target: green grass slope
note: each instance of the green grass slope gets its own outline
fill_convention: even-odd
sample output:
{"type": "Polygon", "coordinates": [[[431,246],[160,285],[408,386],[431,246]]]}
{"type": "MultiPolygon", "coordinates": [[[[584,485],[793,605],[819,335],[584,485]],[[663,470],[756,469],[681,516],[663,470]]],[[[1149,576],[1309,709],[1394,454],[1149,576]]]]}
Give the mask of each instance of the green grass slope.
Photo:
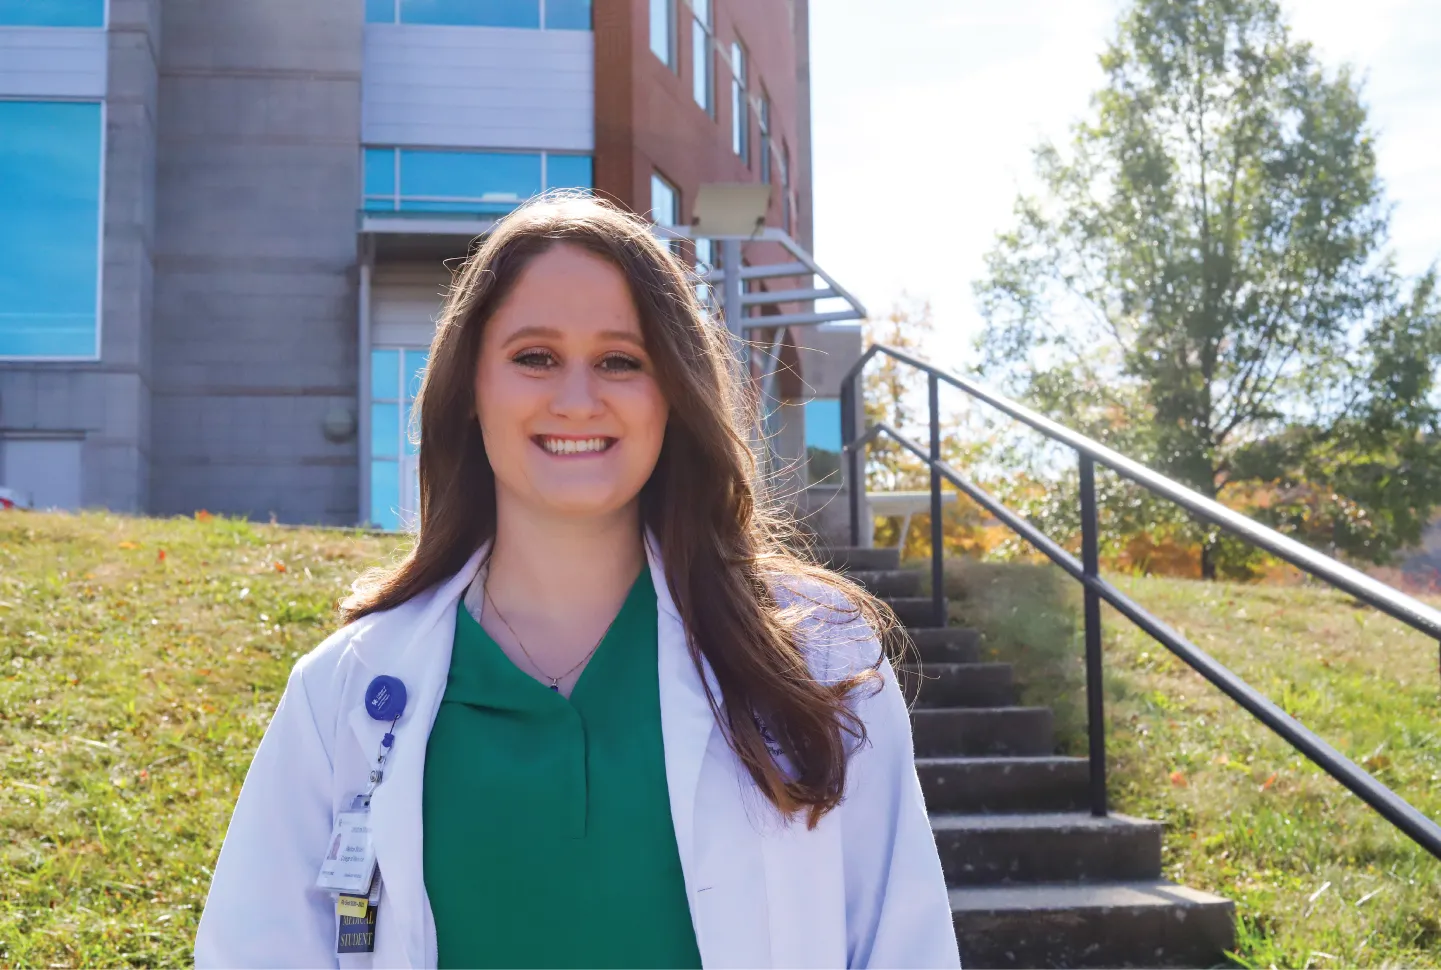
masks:
{"type": "Polygon", "coordinates": [[[391,538],[264,526],[217,518],[206,521],[136,519],[100,514],[46,515],[0,511],[0,966],[185,966],[226,821],[251,757],[295,660],[335,627],[334,604],[357,573],[394,555],[398,542],[391,538]]]}
{"type": "MultiPolygon", "coordinates": [[[[1237,901],[1239,964],[1256,967],[1441,966],[1441,865],[1154,641],[1108,608],[1103,614],[1109,782],[1113,810],[1165,822],[1165,875],[1237,901]]],[[[1436,643],[1332,590],[1309,587],[1252,586],[1156,578],[1120,578],[1117,585],[1429,816],[1441,820],[1441,687],[1436,643]]],[[[1052,567],[953,563],[947,577],[956,620],[981,627],[994,658],[1016,661],[1025,702],[1055,706],[1062,751],[1081,756],[1086,752],[1081,630],[1076,585],[1052,567]]]]}

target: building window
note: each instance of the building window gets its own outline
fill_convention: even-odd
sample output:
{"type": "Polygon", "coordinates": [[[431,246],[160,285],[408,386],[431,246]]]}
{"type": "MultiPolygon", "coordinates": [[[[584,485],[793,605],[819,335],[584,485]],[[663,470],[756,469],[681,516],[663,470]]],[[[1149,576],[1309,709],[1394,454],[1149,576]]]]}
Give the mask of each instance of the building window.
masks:
{"type": "Polygon", "coordinates": [[[105,27],[105,0],[0,0],[0,26],[91,27],[105,27]]]}
{"type": "Polygon", "coordinates": [[[807,479],[809,483],[840,484],[841,430],[841,409],[839,398],[817,398],[806,402],[804,406],[804,421],[807,464],[807,479]]]}
{"type": "Polygon", "coordinates": [[[101,230],[102,105],[84,102],[0,101],[0,228],[0,357],[51,358],[98,357],[98,312],[101,230]]]}
{"type": "Polygon", "coordinates": [[[679,194],[673,185],[656,172],[651,175],[651,219],[658,225],[672,227],[679,223],[679,194]]]}
{"type": "Polygon", "coordinates": [[[760,163],[761,181],[766,184],[770,184],[772,180],[770,121],[770,103],[767,95],[763,89],[759,101],[758,124],[760,136],[760,163]]]}
{"type": "Polygon", "coordinates": [[[573,30],[591,30],[591,0],[366,0],[366,21],[372,23],[387,23],[573,30]]]}
{"type": "Polygon", "coordinates": [[[674,70],[676,66],[675,21],[675,0],[649,0],[649,38],[651,51],[668,67],[674,70]]]}
{"type": "Polygon", "coordinates": [[[690,0],[693,12],[692,25],[692,47],[693,97],[696,103],[714,117],[714,60],[711,53],[713,24],[711,13],[711,0],[690,0]]]}
{"type": "Polygon", "coordinates": [[[370,500],[369,521],[375,527],[392,530],[415,528],[419,503],[418,466],[419,422],[414,403],[420,388],[429,351],[421,348],[380,348],[371,351],[370,452],[370,500]]]}
{"type": "Polygon", "coordinates": [[[749,167],[749,121],[747,107],[747,67],[745,50],[739,42],[735,41],[731,46],[732,137],[733,150],[749,167]]]}
{"type": "Polygon", "coordinates": [[[552,188],[593,188],[592,157],[588,155],[553,153],[451,151],[396,148],[365,148],[364,153],[364,190],[363,207],[367,213],[432,213],[497,215],[509,212],[526,199],[552,188]]]}

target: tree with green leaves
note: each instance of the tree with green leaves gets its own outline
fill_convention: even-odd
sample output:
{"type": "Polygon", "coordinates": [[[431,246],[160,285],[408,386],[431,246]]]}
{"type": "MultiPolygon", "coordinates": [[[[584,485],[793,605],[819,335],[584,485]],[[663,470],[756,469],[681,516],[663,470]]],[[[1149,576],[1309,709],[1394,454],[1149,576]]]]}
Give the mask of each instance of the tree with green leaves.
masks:
{"type": "MultiPolygon", "coordinates": [[[[1376,169],[1375,145],[1359,83],[1349,68],[1328,69],[1292,34],[1275,0],[1133,0],[1100,60],[1107,80],[1067,146],[1041,146],[1034,155],[1040,190],[1017,200],[1015,227],[999,237],[977,291],[987,325],[978,343],[985,371],[999,374],[1040,409],[1101,438],[1210,497],[1264,492],[1264,501],[1251,509],[1299,535],[1377,563],[1415,540],[1441,496],[1441,416],[1433,400],[1441,340],[1435,270],[1412,282],[1400,279],[1386,248],[1389,210],[1376,169]]],[[[1214,575],[1218,549],[1214,535],[1203,541],[1202,575],[1214,575]]]]}

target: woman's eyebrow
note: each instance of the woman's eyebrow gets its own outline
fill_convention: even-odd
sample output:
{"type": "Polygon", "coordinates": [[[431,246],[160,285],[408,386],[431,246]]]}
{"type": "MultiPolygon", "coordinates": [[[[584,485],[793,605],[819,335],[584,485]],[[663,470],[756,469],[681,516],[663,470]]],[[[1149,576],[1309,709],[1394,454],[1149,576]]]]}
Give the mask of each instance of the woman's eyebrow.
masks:
{"type": "MultiPolygon", "coordinates": [[[[563,337],[562,332],[555,328],[533,325],[528,325],[519,328],[504,338],[507,344],[523,339],[531,339],[535,338],[557,340],[563,337]]],[[[618,330],[603,330],[596,335],[604,339],[619,340],[633,344],[638,347],[644,347],[644,341],[641,335],[632,331],[618,330]]]]}

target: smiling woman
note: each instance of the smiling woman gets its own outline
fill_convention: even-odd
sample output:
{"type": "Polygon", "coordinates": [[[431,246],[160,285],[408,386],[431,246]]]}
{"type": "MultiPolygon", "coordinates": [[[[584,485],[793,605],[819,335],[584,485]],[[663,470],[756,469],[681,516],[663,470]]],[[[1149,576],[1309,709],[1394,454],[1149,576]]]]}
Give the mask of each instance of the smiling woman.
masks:
{"type": "Polygon", "coordinates": [[[196,943],[197,965],[353,965],[365,953],[378,966],[953,966],[958,962],[948,898],[917,780],[906,707],[879,639],[889,629],[884,608],[857,587],[789,552],[758,488],[728,336],[699,306],[689,273],[643,220],[594,199],[570,196],[532,201],[501,221],[458,275],[436,332],[419,395],[419,525],[414,547],[395,568],[362,578],[343,610],[347,624],[298,664],[244,783],[219,860],[196,943]]]}

